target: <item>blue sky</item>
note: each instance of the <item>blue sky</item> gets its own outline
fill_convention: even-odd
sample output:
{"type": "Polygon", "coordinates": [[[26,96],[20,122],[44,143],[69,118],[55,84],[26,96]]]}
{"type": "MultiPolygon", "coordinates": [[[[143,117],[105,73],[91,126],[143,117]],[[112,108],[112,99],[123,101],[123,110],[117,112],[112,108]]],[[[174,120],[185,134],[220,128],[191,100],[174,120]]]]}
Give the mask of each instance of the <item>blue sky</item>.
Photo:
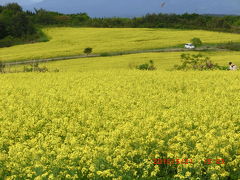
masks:
{"type": "Polygon", "coordinates": [[[1,4],[7,3],[10,2],[17,2],[21,4],[22,5],[29,5],[41,2],[44,0],[13,0],[15,1],[11,0],[0,0],[1,4]]]}
{"type": "Polygon", "coordinates": [[[147,13],[177,13],[177,14],[186,12],[190,13],[211,14],[240,14],[240,0],[0,0],[0,4],[4,4],[8,2],[17,2],[21,4],[25,9],[33,9],[34,7],[39,8],[44,8],[50,10],[58,11],[64,13],[70,13],[87,12],[90,16],[95,17],[104,17],[119,16],[124,17],[135,16],[139,16],[143,15],[147,13]]]}

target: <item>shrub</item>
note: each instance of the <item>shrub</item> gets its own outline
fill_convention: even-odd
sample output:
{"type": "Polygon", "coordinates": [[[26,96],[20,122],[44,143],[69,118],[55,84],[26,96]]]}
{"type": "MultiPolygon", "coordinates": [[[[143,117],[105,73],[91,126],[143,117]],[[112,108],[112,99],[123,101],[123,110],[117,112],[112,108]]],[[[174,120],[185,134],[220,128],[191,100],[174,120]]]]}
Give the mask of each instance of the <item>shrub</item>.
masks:
{"type": "Polygon", "coordinates": [[[150,63],[147,63],[136,66],[136,69],[143,70],[156,70],[156,66],[155,68],[154,63],[151,59],[149,62],[150,63]]]}
{"type": "Polygon", "coordinates": [[[102,53],[99,55],[103,57],[110,56],[110,54],[105,52],[106,53],[102,53]]]}
{"type": "Polygon", "coordinates": [[[53,70],[53,72],[60,72],[60,70],[56,68],[56,69],[53,70]]]}
{"type": "Polygon", "coordinates": [[[5,62],[4,64],[1,60],[0,62],[0,73],[5,73],[5,66],[6,68],[5,62]]]}
{"type": "Polygon", "coordinates": [[[33,63],[29,65],[31,66],[30,67],[24,66],[24,70],[22,71],[27,72],[48,72],[48,68],[46,66],[40,67],[39,68],[39,63],[33,63]]]}
{"type": "Polygon", "coordinates": [[[92,53],[92,48],[88,48],[90,47],[84,49],[84,53],[88,55],[87,56],[92,53]]]}
{"type": "Polygon", "coordinates": [[[218,45],[217,47],[221,49],[226,49],[234,51],[240,51],[240,43],[235,42],[231,42],[230,40],[230,42],[223,44],[218,45]]]}
{"type": "Polygon", "coordinates": [[[181,60],[182,64],[180,65],[176,65],[175,64],[174,69],[179,70],[214,70],[212,69],[224,70],[228,69],[228,67],[222,66],[217,65],[219,64],[214,64],[210,59],[210,58],[201,54],[196,54],[190,55],[192,54],[187,54],[183,53],[182,55],[181,53],[181,60]]]}
{"type": "Polygon", "coordinates": [[[191,43],[196,47],[203,45],[202,44],[202,40],[201,42],[200,38],[193,38],[192,40],[191,38],[191,43]]]}

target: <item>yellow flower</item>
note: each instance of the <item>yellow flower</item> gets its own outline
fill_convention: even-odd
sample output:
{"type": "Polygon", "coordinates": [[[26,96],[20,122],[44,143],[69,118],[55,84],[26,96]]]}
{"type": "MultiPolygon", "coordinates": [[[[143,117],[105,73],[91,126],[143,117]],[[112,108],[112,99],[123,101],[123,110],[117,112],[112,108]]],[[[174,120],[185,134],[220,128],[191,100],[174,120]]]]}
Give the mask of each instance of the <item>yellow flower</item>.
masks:
{"type": "Polygon", "coordinates": [[[191,176],[191,172],[187,171],[185,174],[185,177],[190,177],[191,176]]]}

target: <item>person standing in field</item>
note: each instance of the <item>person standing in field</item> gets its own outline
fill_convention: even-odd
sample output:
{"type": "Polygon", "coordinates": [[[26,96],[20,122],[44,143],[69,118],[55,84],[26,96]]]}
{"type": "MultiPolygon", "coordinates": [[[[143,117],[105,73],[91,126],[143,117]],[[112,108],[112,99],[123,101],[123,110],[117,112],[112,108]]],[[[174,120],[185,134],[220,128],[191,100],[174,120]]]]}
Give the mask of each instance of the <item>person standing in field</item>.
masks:
{"type": "Polygon", "coordinates": [[[237,66],[231,62],[229,62],[229,70],[237,70],[237,66]]]}

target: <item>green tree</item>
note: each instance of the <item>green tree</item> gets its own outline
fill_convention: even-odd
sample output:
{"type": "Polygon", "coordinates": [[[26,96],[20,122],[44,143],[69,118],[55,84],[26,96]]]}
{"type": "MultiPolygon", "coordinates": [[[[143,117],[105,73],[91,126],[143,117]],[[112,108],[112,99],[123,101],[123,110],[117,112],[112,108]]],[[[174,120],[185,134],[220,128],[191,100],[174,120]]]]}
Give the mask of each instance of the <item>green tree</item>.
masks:
{"type": "Polygon", "coordinates": [[[35,9],[35,14],[36,12],[35,18],[35,22],[39,24],[47,25],[56,24],[58,23],[56,17],[61,14],[58,13],[49,11],[48,11],[44,9],[38,9],[40,10],[35,9]]]}
{"type": "Polygon", "coordinates": [[[15,14],[19,12],[23,12],[22,7],[16,3],[10,3],[6,5],[3,9],[8,10],[15,14]]]}
{"type": "Polygon", "coordinates": [[[2,39],[8,36],[11,36],[15,38],[19,38],[25,37],[28,35],[36,33],[36,30],[33,24],[30,19],[27,15],[18,4],[14,3],[11,3],[1,7],[0,18],[0,38],[2,39]]]}
{"type": "Polygon", "coordinates": [[[214,69],[224,70],[228,69],[224,66],[219,66],[218,64],[214,64],[210,59],[210,58],[201,54],[187,54],[183,53],[182,55],[181,53],[181,60],[182,64],[180,65],[176,65],[175,64],[174,69],[179,70],[212,70],[214,69]]]}
{"type": "Polygon", "coordinates": [[[77,17],[80,22],[89,20],[90,18],[87,13],[80,13],[76,15],[76,19],[77,17]]]}
{"type": "Polygon", "coordinates": [[[1,22],[1,15],[0,17],[0,39],[5,38],[3,37],[7,36],[7,33],[5,24],[2,20],[1,22]]]}
{"type": "Polygon", "coordinates": [[[87,56],[92,53],[92,48],[88,48],[90,47],[84,49],[84,53],[88,55],[87,56]]]}
{"type": "Polygon", "coordinates": [[[191,43],[196,47],[198,47],[202,45],[202,42],[200,38],[196,38],[196,37],[192,39],[191,38],[191,43]]]}

